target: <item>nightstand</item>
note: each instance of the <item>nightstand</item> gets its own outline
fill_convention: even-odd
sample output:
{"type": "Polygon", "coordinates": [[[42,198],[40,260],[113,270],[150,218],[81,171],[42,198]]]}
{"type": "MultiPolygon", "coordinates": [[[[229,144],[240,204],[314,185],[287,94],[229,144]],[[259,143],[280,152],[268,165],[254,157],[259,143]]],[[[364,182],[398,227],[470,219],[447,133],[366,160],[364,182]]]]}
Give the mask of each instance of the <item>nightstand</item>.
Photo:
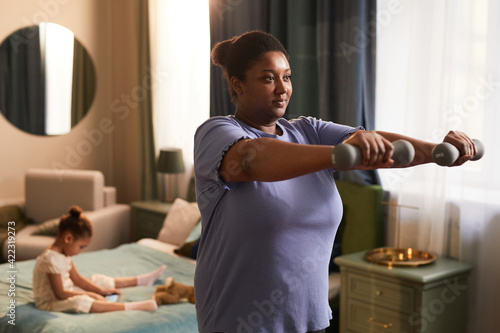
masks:
{"type": "Polygon", "coordinates": [[[163,225],[164,220],[173,204],[160,201],[137,201],[131,203],[132,220],[131,227],[132,227],[131,234],[131,241],[136,241],[143,238],[156,238],[163,225]]]}
{"type": "Polygon", "coordinates": [[[415,267],[388,266],[371,263],[364,259],[365,251],[336,257],[335,262],[340,268],[341,274],[340,309],[340,332],[382,332],[415,333],[419,332],[432,333],[453,333],[466,332],[466,306],[467,278],[472,266],[465,263],[438,257],[433,263],[415,267]]]}

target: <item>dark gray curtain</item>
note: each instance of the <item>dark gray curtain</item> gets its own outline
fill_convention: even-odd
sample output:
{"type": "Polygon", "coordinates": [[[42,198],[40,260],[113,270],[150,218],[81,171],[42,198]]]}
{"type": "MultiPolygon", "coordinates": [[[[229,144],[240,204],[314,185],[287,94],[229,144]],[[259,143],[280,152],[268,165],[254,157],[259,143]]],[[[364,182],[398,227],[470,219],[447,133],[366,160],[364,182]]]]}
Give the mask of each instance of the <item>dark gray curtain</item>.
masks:
{"type": "MultiPolygon", "coordinates": [[[[212,47],[217,42],[234,36],[249,30],[261,30],[268,31],[281,40],[290,55],[294,92],[286,114],[286,118],[294,118],[301,115],[311,116],[352,126],[363,126],[368,130],[374,130],[375,94],[376,1],[356,0],[223,0],[211,0],[210,6],[212,47]]],[[[211,116],[231,114],[234,109],[229,98],[225,81],[219,68],[212,66],[211,79],[211,116]]],[[[370,184],[379,183],[376,172],[340,172],[336,174],[339,179],[370,184]]]]}
{"type": "Polygon", "coordinates": [[[318,21],[317,28],[317,56],[319,71],[319,111],[319,115],[335,122],[356,126],[362,125],[368,130],[374,130],[375,90],[375,47],[376,23],[375,19],[376,7],[376,1],[355,0],[343,1],[334,1],[323,0],[318,1],[317,10],[318,21]]]}
{"type": "MultiPolygon", "coordinates": [[[[286,117],[290,119],[295,118],[302,115],[307,116],[314,116],[320,118],[319,113],[319,88],[317,50],[317,38],[316,27],[318,23],[316,15],[316,11],[317,1],[291,0],[292,1],[280,0],[276,1],[272,1],[270,6],[271,18],[269,24],[269,32],[279,39],[284,45],[290,56],[289,60],[292,71],[293,94],[288,108],[286,117]]],[[[325,120],[331,120],[326,117],[321,117],[325,120]]]]}
{"type": "MultiPolygon", "coordinates": [[[[269,19],[269,0],[210,0],[210,24],[211,48],[218,42],[225,40],[250,30],[260,30],[267,31],[269,19]]],[[[221,68],[211,65],[210,82],[211,86],[210,99],[211,97],[210,110],[210,116],[227,115],[234,113],[234,106],[231,102],[227,89],[227,84],[224,77],[221,68]]]]}
{"type": "MultiPolygon", "coordinates": [[[[317,0],[317,12],[316,39],[319,87],[318,91],[319,109],[319,117],[334,122],[354,126],[363,126],[368,130],[375,130],[376,36],[376,1],[354,0],[331,1],[327,0],[317,0]]],[[[376,171],[357,171],[339,172],[334,175],[339,179],[365,184],[380,184],[380,180],[376,171]]]]}
{"type": "Polygon", "coordinates": [[[96,82],[97,82],[95,69],[89,54],[80,42],[75,39],[74,44],[73,75],[72,97],[71,116],[71,127],[75,126],[86,114],[90,108],[96,91],[96,82]]]}
{"type": "Polygon", "coordinates": [[[15,32],[2,42],[0,46],[0,110],[9,121],[18,128],[33,134],[41,135],[45,135],[45,84],[42,67],[39,34],[39,28],[36,26],[21,29],[15,32]]]}
{"type": "MultiPolygon", "coordinates": [[[[152,94],[150,89],[144,89],[145,94],[145,98],[141,98],[138,102],[138,107],[140,123],[140,132],[143,136],[140,138],[141,150],[141,200],[151,200],[159,198],[157,178],[155,144],[154,139],[152,94]]],[[[151,77],[148,73],[151,67],[149,27],[149,8],[148,1],[138,1],[138,31],[137,35],[138,39],[138,85],[144,88],[152,86],[151,77]]]]}

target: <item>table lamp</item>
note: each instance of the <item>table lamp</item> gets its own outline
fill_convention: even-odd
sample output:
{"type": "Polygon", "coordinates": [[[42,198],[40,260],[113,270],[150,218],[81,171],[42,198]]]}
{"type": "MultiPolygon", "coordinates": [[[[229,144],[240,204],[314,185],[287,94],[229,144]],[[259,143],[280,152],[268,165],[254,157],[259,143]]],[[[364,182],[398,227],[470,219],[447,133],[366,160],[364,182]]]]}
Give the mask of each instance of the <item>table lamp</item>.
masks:
{"type": "Polygon", "coordinates": [[[184,163],[182,154],[182,150],[177,148],[164,148],[160,150],[160,154],[158,160],[157,171],[161,173],[166,174],[167,178],[167,185],[165,185],[165,179],[162,179],[163,195],[163,201],[172,202],[177,196],[178,186],[178,181],[177,174],[182,173],[185,171],[184,163]]]}

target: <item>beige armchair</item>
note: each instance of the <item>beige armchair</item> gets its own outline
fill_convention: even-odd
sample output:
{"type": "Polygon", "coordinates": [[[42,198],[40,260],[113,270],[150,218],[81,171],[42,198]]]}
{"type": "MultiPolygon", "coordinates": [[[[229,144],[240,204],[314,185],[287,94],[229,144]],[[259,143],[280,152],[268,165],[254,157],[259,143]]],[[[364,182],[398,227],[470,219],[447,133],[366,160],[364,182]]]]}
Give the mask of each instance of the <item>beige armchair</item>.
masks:
{"type": "MultiPolygon", "coordinates": [[[[116,204],[116,188],[104,186],[104,177],[102,172],[93,170],[61,170],[57,171],[52,169],[31,169],[26,173],[25,182],[25,215],[35,222],[16,232],[15,252],[16,260],[32,259],[39,255],[43,250],[54,242],[55,237],[50,235],[37,235],[33,234],[44,222],[58,218],[67,212],[70,206],[77,205],[83,209],[84,213],[92,223],[94,235],[91,243],[84,251],[93,251],[108,248],[112,248],[129,241],[130,225],[130,208],[128,204],[116,204]]],[[[7,260],[7,241],[3,247],[3,258],[7,260]]]]}

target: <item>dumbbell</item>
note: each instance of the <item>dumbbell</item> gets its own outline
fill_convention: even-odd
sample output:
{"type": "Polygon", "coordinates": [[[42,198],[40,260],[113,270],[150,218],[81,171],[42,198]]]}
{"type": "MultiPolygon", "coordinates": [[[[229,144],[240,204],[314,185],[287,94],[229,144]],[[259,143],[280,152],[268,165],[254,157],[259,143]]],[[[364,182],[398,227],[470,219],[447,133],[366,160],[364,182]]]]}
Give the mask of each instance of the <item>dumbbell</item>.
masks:
{"type": "MultiPolygon", "coordinates": [[[[338,144],[332,151],[332,161],[333,165],[336,170],[349,170],[361,164],[362,158],[362,153],[359,147],[349,144],[338,144]]],[[[405,140],[398,140],[393,142],[394,150],[392,158],[395,162],[395,166],[404,166],[409,164],[414,160],[415,152],[413,145],[409,142],[405,140]]]]}
{"type": "MultiPolygon", "coordinates": [[[[460,152],[456,147],[449,143],[445,142],[439,144],[433,149],[432,154],[432,158],[435,163],[442,166],[448,166],[454,164],[460,156],[460,152]]],[[[474,161],[478,160],[483,157],[485,150],[484,144],[480,140],[476,139],[472,139],[476,147],[476,153],[471,160],[474,161]]]]}

